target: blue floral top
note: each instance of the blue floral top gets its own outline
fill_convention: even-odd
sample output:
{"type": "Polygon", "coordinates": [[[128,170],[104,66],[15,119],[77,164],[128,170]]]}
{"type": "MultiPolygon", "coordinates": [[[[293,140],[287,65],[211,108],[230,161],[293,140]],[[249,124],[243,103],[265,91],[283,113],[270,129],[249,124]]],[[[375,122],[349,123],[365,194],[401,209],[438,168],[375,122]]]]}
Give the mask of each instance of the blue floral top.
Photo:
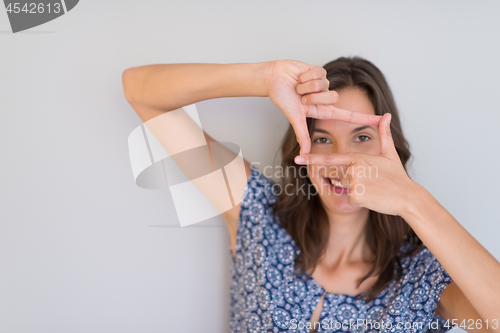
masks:
{"type": "MultiPolygon", "coordinates": [[[[252,171],[246,187],[241,207],[236,244],[236,255],[234,259],[231,250],[230,321],[231,332],[299,332],[309,333],[311,316],[325,290],[311,277],[305,281],[305,275],[293,276],[295,254],[299,251],[293,240],[280,224],[269,205],[276,200],[272,190],[273,181],[265,176],[252,165],[252,171]]],[[[326,293],[317,332],[445,332],[444,319],[434,315],[441,293],[452,279],[427,248],[414,255],[406,257],[401,260],[403,275],[399,281],[393,283],[369,303],[365,305],[365,299],[355,300],[356,296],[326,293]]],[[[405,251],[411,245],[405,242],[400,251],[405,251]]]]}

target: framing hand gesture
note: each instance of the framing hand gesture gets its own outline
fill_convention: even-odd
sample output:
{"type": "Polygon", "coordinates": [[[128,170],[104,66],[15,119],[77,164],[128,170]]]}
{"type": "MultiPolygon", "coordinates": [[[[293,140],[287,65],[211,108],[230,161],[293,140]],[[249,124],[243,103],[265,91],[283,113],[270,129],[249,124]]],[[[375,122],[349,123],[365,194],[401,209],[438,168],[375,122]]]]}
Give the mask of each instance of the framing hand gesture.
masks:
{"type": "Polygon", "coordinates": [[[294,161],[298,164],[331,165],[344,165],[348,167],[341,180],[341,186],[349,188],[348,203],[353,206],[361,206],[381,213],[393,215],[402,215],[405,206],[405,202],[415,185],[406,172],[402,164],[393,142],[390,127],[391,114],[383,114],[379,126],[379,131],[381,143],[380,156],[358,153],[330,154],[305,154],[297,156],[294,161]]]}
{"type": "Polygon", "coordinates": [[[271,73],[267,79],[268,95],[271,100],[284,114],[292,125],[301,149],[299,153],[304,154],[310,153],[311,142],[307,127],[306,118],[309,117],[319,119],[333,119],[340,120],[352,123],[375,126],[379,124],[381,116],[364,114],[347,110],[337,108],[332,105],[338,101],[338,93],[334,91],[329,91],[329,81],[326,77],[326,70],[320,66],[313,66],[299,61],[291,60],[278,60],[273,62],[271,73]]]}

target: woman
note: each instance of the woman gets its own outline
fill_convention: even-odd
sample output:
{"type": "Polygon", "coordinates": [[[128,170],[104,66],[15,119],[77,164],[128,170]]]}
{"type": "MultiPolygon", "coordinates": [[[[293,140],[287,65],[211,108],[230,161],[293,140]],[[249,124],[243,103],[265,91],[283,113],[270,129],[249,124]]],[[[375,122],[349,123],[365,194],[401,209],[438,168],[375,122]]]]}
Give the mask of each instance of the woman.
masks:
{"type": "MultiPolygon", "coordinates": [[[[292,124],[281,146],[283,174],[277,185],[245,160],[248,182],[241,204],[222,214],[228,226],[231,242],[232,266],[230,327],[233,332],[348,332],[384,331],[405,332],[444,331],[457,324],[467,331],[499,332],[500,302],[500,264],[422,187],[408,177],[404,166],[411,155],[402,132],[397,110],[390,90],[381,72],[370,62],[358,57],[337,59],[322,67],[309,65],[298,61],[286,60],[248,64],[179,64],[151,65],[127,69],[122,76],[126,98],[144,122],[164,113],[205,99],[242,96],[268,96],[292,124]]],[[[206,134],[207,141],[215,140],[206,134]]]]}

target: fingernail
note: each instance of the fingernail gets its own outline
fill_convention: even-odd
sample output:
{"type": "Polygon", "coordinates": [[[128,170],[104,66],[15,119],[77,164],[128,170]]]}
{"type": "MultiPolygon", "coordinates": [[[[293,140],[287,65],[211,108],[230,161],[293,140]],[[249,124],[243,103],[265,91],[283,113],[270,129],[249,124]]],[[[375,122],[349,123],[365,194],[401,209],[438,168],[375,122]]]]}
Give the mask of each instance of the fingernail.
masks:
{"type": "Polygon", "coordinates": [[[303,104],[306,104],[306,97],[304,96],[303,95],[302,99],[301,99],[303,104]]]}
{"type": "Polygon", "coordinates": [[[304,158],[300,156],[296,156],[298,157],[295,157],[295,161],[297,164],[304,163],[304,158]]]}
{"type": "Polygon", "coordinates": [[[388,121],[387,119],[387,124],[391,124],[390,123],[392,119],[392,114],[389,114],[388,121]]]}

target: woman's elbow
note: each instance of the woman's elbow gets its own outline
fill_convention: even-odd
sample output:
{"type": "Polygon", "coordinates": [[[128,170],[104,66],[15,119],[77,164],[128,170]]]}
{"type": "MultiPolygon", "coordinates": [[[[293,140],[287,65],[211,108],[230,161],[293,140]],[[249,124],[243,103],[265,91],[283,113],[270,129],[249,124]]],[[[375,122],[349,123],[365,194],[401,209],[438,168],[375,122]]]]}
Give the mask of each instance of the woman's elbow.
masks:
{"type": "Polygon", "coordinates": [[[130,103],[136,102],[137,98],[137,87],[139,83],[139,81],[137,75],[137,71],[136,67],[131,67],[133,68],[127,68],[122,74],[122,83],[126,100],[130,103]]]}

